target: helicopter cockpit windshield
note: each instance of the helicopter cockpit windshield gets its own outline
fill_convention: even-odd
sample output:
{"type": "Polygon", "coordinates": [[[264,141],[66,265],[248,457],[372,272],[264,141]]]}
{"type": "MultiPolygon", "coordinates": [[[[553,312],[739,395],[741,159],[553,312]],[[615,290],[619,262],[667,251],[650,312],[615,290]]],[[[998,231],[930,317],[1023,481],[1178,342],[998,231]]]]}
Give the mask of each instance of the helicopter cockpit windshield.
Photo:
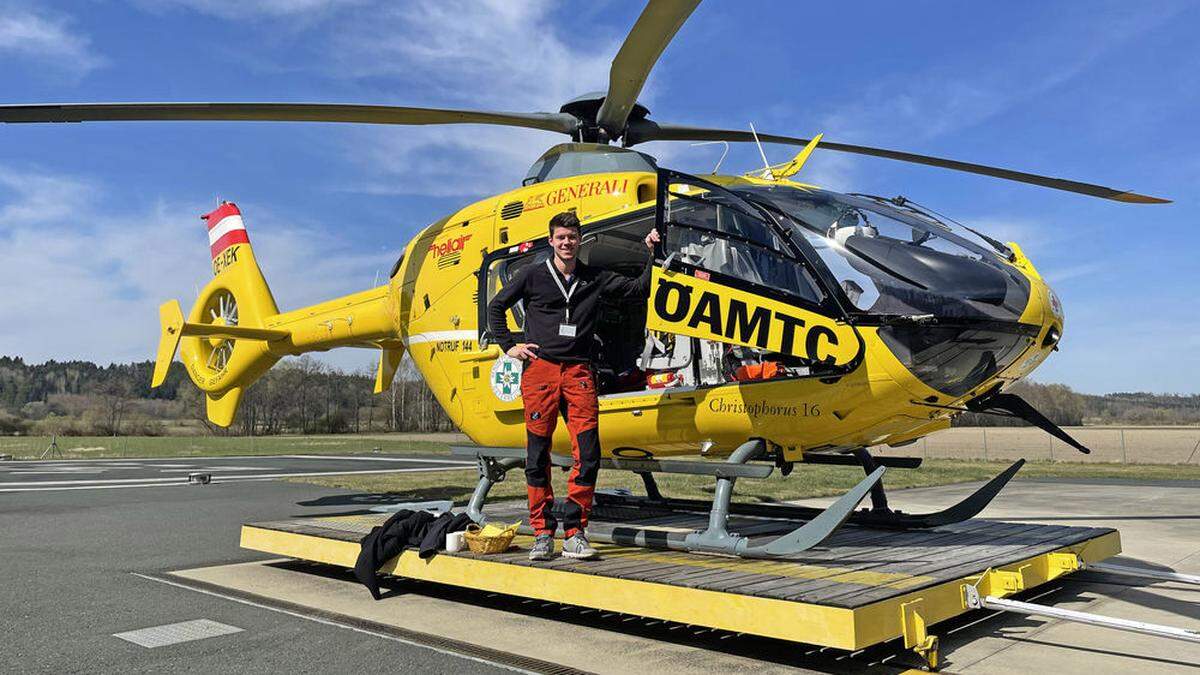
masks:
{"type": "Polygon", "coordinates": [[[805,242],[833,275],[853,310],[878,315],[930,315],[943,319],[973,319],[1014,321],[1020,316],[1028,300],[1029,287],[1020,275],[1003,262],[999,250],[978,236],[967,237],[942,222],[920,217],[912,211],[895,208],[878,199],[815,190],[811,191],[771,186],[738,189],[746,197],[767,202],[790,228],[797,243],[805,242]]]}
{"type": "Polygon", "coordinates": [[[1031,294],[1027,280],[1001,258],[1008,250],[980,235],[966,236],[942,222],[915,209],[895,208],[882,199],[779,186],[737,188],[737,194],[762,206],[790,230],[792,242],[807,256],[823,263],[825,284],[842,296],[842,303],[858,323],[878,323],[880,337],[907,368],[932,388],[953,395],[963,395],[1018,359],[1030,339],[1029,327],[1018,323],[1031,294]]]}

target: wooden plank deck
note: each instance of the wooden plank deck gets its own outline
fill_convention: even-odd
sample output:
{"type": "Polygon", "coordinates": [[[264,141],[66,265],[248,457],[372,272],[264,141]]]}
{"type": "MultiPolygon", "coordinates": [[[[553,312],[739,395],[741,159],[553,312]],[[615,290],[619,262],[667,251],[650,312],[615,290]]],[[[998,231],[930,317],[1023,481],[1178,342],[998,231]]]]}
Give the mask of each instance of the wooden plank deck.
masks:
{"type": "MultiPolygon", "coordinates": [[[[972,520],[926,531],[885,531],[845,525],[820,547],[786,559],[759,560],[598,544],[603,559],[595,561],[578,561],[559,557],[547,562],[532,562],[527,559],[528,536],[518,537],[518,547],[505,553],[485,556],[489,562],[661,584],[685,588],[851,609],[864,607],[1054,551],[1093,540],[1115,532],[1111,529],[972,520]]],[[[634,526],[659,528],[685,532],[706,527],[705,514],[675,513],[653,508],[601,507],[594,512],[588,531],[595,542],[604,541],[614,528],[634,526]]],[[[251,527],[354,543],[387,518],[387,513],[253,523],[251,527]]],[[[802,522],[732,515],[728,530],[768,540],[800,526],[802,522]]],[[[523,522],[526,512],[523,502],[491,505],[485,510],[495,522],[523,522]]],[[[470,552],[439,554],[461,558],[475,558],[470,552]]]]}

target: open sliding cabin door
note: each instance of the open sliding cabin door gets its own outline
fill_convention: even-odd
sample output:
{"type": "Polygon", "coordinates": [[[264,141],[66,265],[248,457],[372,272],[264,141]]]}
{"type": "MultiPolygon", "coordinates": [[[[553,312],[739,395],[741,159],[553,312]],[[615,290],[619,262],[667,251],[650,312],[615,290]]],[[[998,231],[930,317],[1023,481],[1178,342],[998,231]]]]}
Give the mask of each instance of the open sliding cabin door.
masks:
{"type": "Polygon", "coordinates": [[[861,357],[862,343],[854,329],[843,321],[841,311],[816,280],[811,268],[767,212],[730,191],[702,179],[666,170],[659,171],[655,224],[663,239],[659,265],[654,269],[645,325],[651,333],[691,337],[699,354],[699,386],[790,376],[833,375],[852,369],[861,357]]]}

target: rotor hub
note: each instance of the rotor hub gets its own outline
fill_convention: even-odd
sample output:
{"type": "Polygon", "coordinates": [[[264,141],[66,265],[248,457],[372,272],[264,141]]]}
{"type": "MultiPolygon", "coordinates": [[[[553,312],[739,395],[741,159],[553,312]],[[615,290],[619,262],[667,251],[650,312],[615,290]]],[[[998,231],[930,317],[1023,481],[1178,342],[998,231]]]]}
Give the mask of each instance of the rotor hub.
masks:
{"type": "MultiPolygon", "coordinates": [[[[561,106],[560,112],[572,115],[581,123],[576,133],[578,142],[599,143],[607,143],[620,139],[625,133],[626,129],[606,129],[597,124],[597,115],[606,98],[605,92],[596,91],[583,94],[572,99],[561,106]]],[[[635,102],[626,121],[626,128],[630,122],[643,119],[650,113],[649,109],[639,102],[635,102]]]]}

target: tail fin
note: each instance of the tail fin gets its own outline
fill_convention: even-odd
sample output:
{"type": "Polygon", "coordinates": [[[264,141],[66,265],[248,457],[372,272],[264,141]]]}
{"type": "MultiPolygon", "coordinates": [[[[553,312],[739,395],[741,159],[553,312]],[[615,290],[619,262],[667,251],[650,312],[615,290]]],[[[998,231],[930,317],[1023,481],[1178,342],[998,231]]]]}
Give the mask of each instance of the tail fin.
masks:
{"type": "Polygon", "coordinates": [[[224,202],[216,210],[201,217],[208,225],[213,277],[201,292],[185,321],[179,302],[172,300],[160,306],[161,334],[151,386],[162,385],[177,349],[192,381],[206,394],[208,420],[227,428],[233,421],[244,390],[284,356],[343,346],[377,347],[383,349],[376,389],[387,388],[402,350],[396,326],[399,314],[386,285],[281,315],[255,258],[240,211],[234,203],[224,202]]]}
{"type": "Polygon", "coordinates": [[[161,334],[152,385],[161,385],[177,348],[191,379],[206,394],[208,418],[215,424],[228,427],[232,422],[244,389],[277,362],[280,356],[272,353],[269,343],[288,340],[290,331],[268,329],[265,321],[279,314],[275,301],[257,264],[240,211],[235,204],[227,202],[200,218],[207,220],[213,277],[201,292],[185,321],[179,303],[173,300],[160,307],[161,334]]]}

